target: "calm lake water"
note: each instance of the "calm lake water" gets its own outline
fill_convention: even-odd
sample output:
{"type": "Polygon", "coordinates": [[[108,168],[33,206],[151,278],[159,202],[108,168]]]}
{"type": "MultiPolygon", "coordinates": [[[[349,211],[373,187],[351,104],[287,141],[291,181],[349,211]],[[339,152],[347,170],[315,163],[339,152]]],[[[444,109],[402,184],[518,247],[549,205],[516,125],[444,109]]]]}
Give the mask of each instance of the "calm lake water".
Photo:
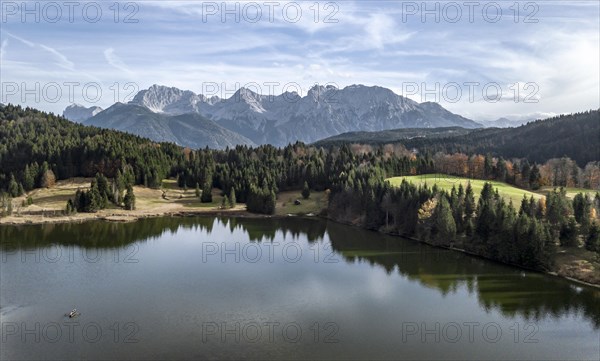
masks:
{"type": "Polygon", "coordinates": [[[524,271],[407,240],[319,220],[303,219],[159,218],[124,224],[98,222],[39,226],[0,227],[1,273],[0,307],[2,335],[0,359],[106,359],[430,359],[600,359],[600,291],[543,275],[524,271]],[[64,315],[75,307],[82,315],[71,320],[64,315]]]}

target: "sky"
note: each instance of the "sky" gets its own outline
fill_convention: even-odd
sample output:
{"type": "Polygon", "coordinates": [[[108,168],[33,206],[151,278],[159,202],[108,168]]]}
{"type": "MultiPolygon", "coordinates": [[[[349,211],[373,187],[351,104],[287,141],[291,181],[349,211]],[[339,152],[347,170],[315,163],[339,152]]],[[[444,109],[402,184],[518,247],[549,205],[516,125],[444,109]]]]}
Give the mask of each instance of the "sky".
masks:
{"type": "Polygon", "coordinates": [[[343,87],[355,84],[384,87],[419,102],[436,101],[451,111],[475,120],[489,120],[505,117],[516,119],[546,116],[600,108],[600,5],[599,1],[356,1],[153,1],[107,2],[51,1],[1,1],[0,6],[0,102],[21,104],[60,114],[70,102],[105,108],[118,101],[127,102],[139,91],[155,84],[177,87],[210,96],[229,97],[242,86],[263,94],[277,95],[289,90],[305,95],[314,84],[343,87]]]}

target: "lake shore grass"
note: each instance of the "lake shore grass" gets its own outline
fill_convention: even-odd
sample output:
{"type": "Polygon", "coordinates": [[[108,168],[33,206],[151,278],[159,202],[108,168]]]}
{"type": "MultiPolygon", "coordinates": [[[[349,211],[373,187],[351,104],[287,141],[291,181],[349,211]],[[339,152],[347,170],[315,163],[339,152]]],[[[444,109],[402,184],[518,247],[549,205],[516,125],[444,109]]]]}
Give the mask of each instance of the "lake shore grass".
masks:
{"type": "Polygon", "coordinates": [[[36,189],[22,196],[13,199],[13,214],[6,217],[0,218],[0,225],[5,224],[9,225],[81,222],[91,220],[101,220],[115,222],[131,222],[143,218],[167,216],[189,216],[193,215],[222,216],[262,217],[305,216],[318,215],[327,204],[325,192],[311,192],[311,196],[307,199],[303,199],[300,191],[283,191],[278,194],[275,216],[263,215],[248,212],[244,203],[238,203],[234,208],[220,208],[223,197],[219,189],[212,189],[213,202],[207,203],[202,203],[195,193],[195,189],[185,189],[178,187],[175,180],[164,180],[162,189],[153,189],[140,186],[133,187],[136,198],[136,209],[129,211],[111,204],[107,208],[94,213],[78,213],[67,215],[63,213],[68,199],[72,199],[78,189],[85,190],[89,188],[92,179],[80,178],[59,181],[51,188],[36,189]],[[28,205],[23,203],[30,196],[34,204],[28,205]],[[300,204],[296,205],[294,200],[299,200],[300,204]]]}
{"type": "Polygon", "coordinates": [[[174,181],[166,180],[163,184],[162,189],[154,189],[138,186],[133,187],[136,198],[136,209],[129,211],[111,204],[107,208],[94,213],[78,213],[67,215],[63,213],[68,199],[73,198],[78,189],[84,190],[89,188],[91,179],[76,178],[57,182],[54,187],[34,190],[23,196],[13,199],[13,214],[6,217],[0,218],[0,224],[37,224],[79,222],[90,220],[101,220],[117,222],[130,222],[141,218],[197,214],[202,215],[223,215],[230,214],[249,216],[253,215],[245,210],[245,204],[238,204],[233,208],[221,208],[222,197],[219,189],[213,189],[213,201],[209,203],[201,203],[199,198],[195,194],[195,189],[183,189],[178,187],[174,181]],[[26,206],[23,202],[30,196],[34,203],[26,206]]]}

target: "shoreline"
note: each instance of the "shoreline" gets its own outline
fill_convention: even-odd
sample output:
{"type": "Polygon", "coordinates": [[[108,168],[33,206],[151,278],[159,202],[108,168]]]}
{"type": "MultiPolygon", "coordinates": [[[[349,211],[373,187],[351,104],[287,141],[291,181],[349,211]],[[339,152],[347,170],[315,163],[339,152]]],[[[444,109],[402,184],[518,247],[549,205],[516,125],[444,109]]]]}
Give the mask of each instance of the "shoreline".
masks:
{"type": "MultiPolygon", "coordinates": [[[[273,219],[293,217],[301,217],[316,218],[334,222],[353,227],[360,227],[356,225],[335,220],[330,218],[317,215],[293,214],[280,215],[276,214],[270,215],[257,214],[248,212],[244,207],[239,205],[233,209],[209,209],[179,210],[175,211],[169,210],[158,212],[132,214],[116,213],[102,214],[106,212],[90,213],[79,213],[70,216],[44,217],[39,218],[26,215],[11,216],[0,219],[0,226],[46,225],[54,224],[77,223],[81,223],[93,221],[99,221],[117,223],[128,223],[138,221],[142,219],[166,217],[192,217],[196,216],[215,217],[260,218],[269,218],[273,219]]],[[[485,257],[460,248],[448,246],[435,245],[417,238],[395,233],[375,230],[370,230],[378,233],[406,239],[433,247],[462,253],[471,257],[475,257],[507,266],[558,278],[596,289],[600,289],[600,284],[592,283],[572,277],[573,276],[562,275],[556,271],[543,271],[532,269],[518,265],[503,262],[485,257]]]]}
{"type": "MultiPolygon", "coordinates": [[[[594,288],[600,290],[600,284],[593,283],[578,279],[571,276],[562,275],[555,271],[542,271],[521,266],[516,264],[512,264],[488,258],[484,256],[459,248],[439,245],[435,245],[426,241],[421,240],[417,238],[396,233],[380,231],[381,230],[370,230],[370,231],[395,237],[399,237],[427,245],[433,247],[458,252],[473,257],[479,258],[491,262],[514,268],[545,275],[570,281],[578,284],[594,288]]],[[[350,223],[342,222],[325,217],[321,217],[327,220],[349,226],[365,229],[350,223]]]]}
{"type": "Polygon", "coordinates": [[[169,211],[127,215],[122,213],[105,214],[97,213],[78,213],[74,215],[68,215],[52,217],[37,217],[33,218],[26,215],[11,216],[0,219],[0,226],[44,225],[75,223],[81,223],[93,221],[100,221],[116,223],[129,223],[138,221],[142,219],[166,217],[190,217],[195,216],[218,217],[225,216],[245,218],[278,218],[297,217],[306,216],[300,214],[278,215],[267,215],[251,213],[244,209],[200,209],[193,210],[169,211]]]}

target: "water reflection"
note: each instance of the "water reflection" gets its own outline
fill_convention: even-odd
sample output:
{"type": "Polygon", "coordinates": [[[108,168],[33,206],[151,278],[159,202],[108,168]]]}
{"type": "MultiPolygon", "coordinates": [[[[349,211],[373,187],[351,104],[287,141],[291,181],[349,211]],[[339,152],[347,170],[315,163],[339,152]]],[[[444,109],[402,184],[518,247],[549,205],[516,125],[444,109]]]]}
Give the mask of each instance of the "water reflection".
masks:
{"type": "Polygon", "coordinates": [[[301,236],[312,242],[330,242],[333,250],[339,258],[349,263],[365,262],[374,267],[382,267],[389,276],[396,273],[409,280],[438,291],[443,295],[451,294],[464,287],[477,298],[480,306],[488,311],[497,310],[507,317],[519,316],[536,321],[544,318],[580,314],[596,328],[600,328],[600,291],[592,288],[577,286],[570,282],[539,274],[523,271],[459,253],[431,247],[411,241],[321,220],[295,218],[273,219],[190,217],[186,218],[163,218],[145,219],[132,223],[89,222],[82,224],[62,224],[11,226],[0,226],[0,250],[10,252],[20,249],[31,249],[49,247],[53,245],[75,246],[84,248],[113,249],[125,248],[135,242],[147,242],[158,238],[167,233],[175,234],[181,229],[206,231],[209,235],[215,226],[227,227],[231,233],[242,230],[251,242],[270,242],[274,240],[278,231],[295,239],[301,236]]]}

